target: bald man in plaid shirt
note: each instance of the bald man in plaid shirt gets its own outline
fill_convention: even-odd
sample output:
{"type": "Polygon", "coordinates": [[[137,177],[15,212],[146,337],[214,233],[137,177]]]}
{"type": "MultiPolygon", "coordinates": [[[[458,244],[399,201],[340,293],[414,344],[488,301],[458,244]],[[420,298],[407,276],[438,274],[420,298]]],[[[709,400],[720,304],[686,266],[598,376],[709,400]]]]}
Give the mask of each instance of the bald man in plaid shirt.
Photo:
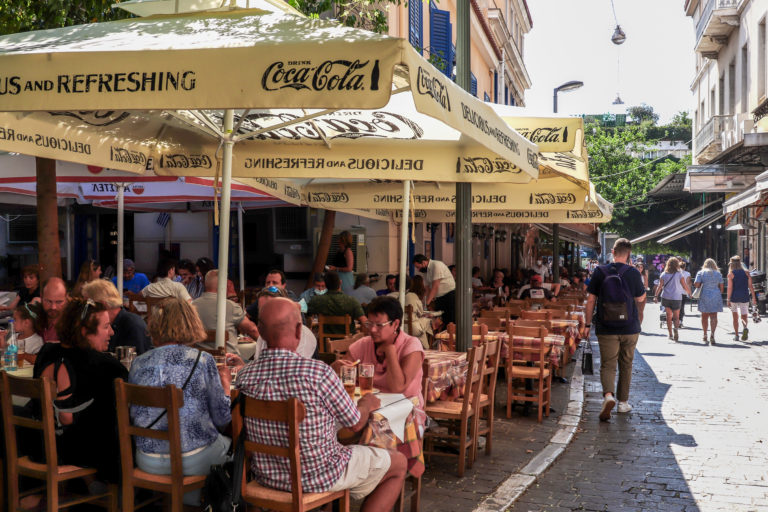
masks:
{"type": "MultiPolygon", "coordinates": [[[[301,335],[302,325],[299,310],[294,302],[283,298],[270,300],[259,314],[259,330],[268,345],[257,360],[247,365],[238,374],[235,386],[249,396],[262,400],[281,401],[295,396],[306,406],[306,416],[300,427],[300,447],[303,491],[313,493],[349,489],[353,499],[364,499],[361,512],[391,510],[401,490],[407,467],[407,459],[400,452],[359,445],[343,446],[337,440],[338,425],[359,431],[366,425],[371,412],[379,407],[379,400],[372,393],[362,397],[356,406],[344,389],[340,380],[331,367],[319,361],[301,357],[296,352],[301,335]]],[[[251,469],[260,485],[291,492],[290,466],[288,459],[255,453],[251,469]]],[[[249,441],[288,446],[287,424],[251,419],[247,419],[245,425],[249,441]]]]}

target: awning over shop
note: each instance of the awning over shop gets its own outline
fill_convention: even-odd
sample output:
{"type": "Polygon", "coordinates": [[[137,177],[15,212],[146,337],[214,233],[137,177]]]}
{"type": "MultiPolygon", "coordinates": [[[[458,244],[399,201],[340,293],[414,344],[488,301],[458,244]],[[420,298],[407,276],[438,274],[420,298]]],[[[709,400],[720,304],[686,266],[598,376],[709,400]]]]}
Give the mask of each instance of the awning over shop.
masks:
{"type": "Polygon", "coordinates": [[[676,218],[672,221],[650,232],[631,240],[631,244],[639,243],[659,237],[663,236],[671,230],[679,227],[688,222],[699,213],[704,211],[711,206],[718,205],[720,204],[720,200],[716,200],[697,207],[685,214],[676,218]]]}
{"type": "MultiPolygon", "coordinates": [[[[560,225],[559,232],[559,238],[564,241],[571,242],[581,245],[595,248],[599,246],[597,239],[597,233],[593,225],[585,224],[577,224],[575,225],[560,225]]],[[[547,224],[534,224],[538,229],[545,233],[552,235],[551,225],[547,224]]]]}
{"type": "Polygon", "coordinates": [[[753,186],[745,191],[727,200],[723,206],[723,212],[726,214],[731,213],[752,205],[760,200],[763,195],[763,191],[757,188],[757,186],[753,186]]]}
{"type": "Polygon", "coordinates": [[[665,237],[658,240],[658,242],[663,244],[672,242],[679,239],[694,233],[721,219],[724,215],[723,210],[718,210],[711,213],[702,218],[696,219],[696,221],[692,223],[688,223],[685,227],[678,230],[665,237]]]}
{"type": "Polygon", "coordinates": [[[736,164],[709,164],[707,165],[692,165],[687,167],[687,171],[684,190],[691,193],[712,192],[726,193],[743,191],[754,184],[756,176],[763,172],[765,168],[761,166],[736,164]]]}

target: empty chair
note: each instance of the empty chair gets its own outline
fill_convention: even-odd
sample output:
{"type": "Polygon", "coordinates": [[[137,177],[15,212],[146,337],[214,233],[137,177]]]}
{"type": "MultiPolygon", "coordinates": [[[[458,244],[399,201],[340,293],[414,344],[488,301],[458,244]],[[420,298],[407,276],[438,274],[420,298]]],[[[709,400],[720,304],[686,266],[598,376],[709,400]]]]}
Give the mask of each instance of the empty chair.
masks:
{"type": "Polygon", "coordinates": [[[506,369],[507,373],[507,417],[511,417],[511,410],[513,401],[533,402],[537,403],[538,421],[542,422],[542,413],[549,417],[549,408],[551,401],[551,386],[552,374],[547,361],[547,355],[552,346],[543,339],[548,335],[547,329],[540,327],[530,327],[512,326],[510,330],[509,345],[510,356],[507,361],[506,369]],[[518,336],[534,339],[532,343],[518,341],[518,336]],[[530,379],[535,383],[535,387],[529,387],[525,385],[525,379],[530,379]],[[521,354],[526,363],[513,359],[516,353],[521,354]]]}
{"type": "Polygon", "coordinates": [[[350,335],[351,315],[335,316],[329,316],[320,314],[318,317],[318,334],[317,339],[320,352],[328,352],[326,344],[326,340],[333,339],[341,339],[348,338],[350,335]],[[344,333],[334,333],[328,332],[328,326],[332,326],[330,325],[340,326],[344,329],[344,333]]]}

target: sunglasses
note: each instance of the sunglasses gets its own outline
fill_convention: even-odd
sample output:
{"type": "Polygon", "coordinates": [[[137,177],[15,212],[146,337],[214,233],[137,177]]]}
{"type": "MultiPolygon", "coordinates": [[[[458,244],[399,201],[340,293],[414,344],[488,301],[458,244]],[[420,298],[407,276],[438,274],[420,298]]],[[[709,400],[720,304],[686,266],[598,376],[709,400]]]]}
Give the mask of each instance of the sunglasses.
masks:
{"type": "Polygon", "coordinates": [[[30,316],[31,318],[36,320],[38,319],[38,315],[33,311],[30,308],[27,302],[26,304],[25,302],[24,307],[25,309],[30,316]]]}

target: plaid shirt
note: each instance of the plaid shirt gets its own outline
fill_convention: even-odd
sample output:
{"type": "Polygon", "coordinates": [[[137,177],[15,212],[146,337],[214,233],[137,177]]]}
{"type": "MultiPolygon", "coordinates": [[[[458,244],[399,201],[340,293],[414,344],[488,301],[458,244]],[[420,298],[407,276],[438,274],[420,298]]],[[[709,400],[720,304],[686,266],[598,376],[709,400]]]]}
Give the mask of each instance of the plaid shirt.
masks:
{"type": "MultiPolygon", "coordinates": [[[[337,482],[348,465],[351,455],[350,449],[341,445],[337,439],[338,424],[349,428],[359,421],[360,413],[331,367],[319,361],[304,358],[293,352],[282,349],[265,349],[258,360],[248,364],[237,374],[236,387],[249,396],[262,400],[280,401],[295,397],[302,401],[306,408],[306,416],[300,427],[300,454],[302,470],[302,483],[304,492],[326,492],[337,482]]],[[[261,454],[255,454],[252,461],[252,469],[258,482],[262,485],[284,491],[292,491],[289,459],[261,454]]],[[[245,426],[249,440],[270,445],[288,446],[287,424],[270,421],[246,419],[245,426]]]]}

